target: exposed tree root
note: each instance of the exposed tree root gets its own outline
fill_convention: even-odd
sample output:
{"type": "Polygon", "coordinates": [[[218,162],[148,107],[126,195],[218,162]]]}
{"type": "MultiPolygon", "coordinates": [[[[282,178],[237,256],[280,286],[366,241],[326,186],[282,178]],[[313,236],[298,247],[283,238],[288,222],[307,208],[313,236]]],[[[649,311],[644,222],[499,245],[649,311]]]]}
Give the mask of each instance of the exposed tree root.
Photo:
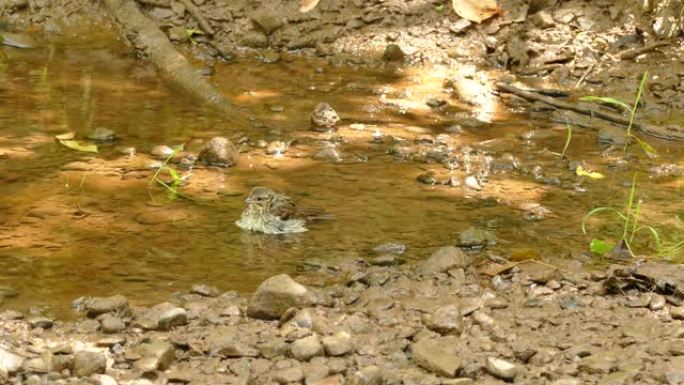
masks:
{"type": "Polygon", "coordinates": [[[154,64],[160,73],[174,88],[178,89],[201,103],[227,115],[237,115],[237,109],[213,86],[193,68],[186,58],[178,52],[170,42],[165,34],[156,26],[154,22],[142,14],[133,0],[104,0],[111,15],[122,25],[125,35],[139,51],[143,53],[150,62],[154,64]]]}
{"type": "MultiPolygon", "coordinates": [[[[629,123],[629,118],[619,114],[600,109],[582,105],[569,103],[558,99],[540,94],[536,92],[521,89],[505,83],[497,83],[496,87],[500,91],[513,94],[529,101],[538,101],[560,109],[570,110],[582,114],[605,120],[614,123],[627,126],[629,123]]],[[[663,139],[680,141],[684,141],[684,128],[677,126],[660,126],[639,122],[634,122],[632,127],[647,135],[663,139]]]]}

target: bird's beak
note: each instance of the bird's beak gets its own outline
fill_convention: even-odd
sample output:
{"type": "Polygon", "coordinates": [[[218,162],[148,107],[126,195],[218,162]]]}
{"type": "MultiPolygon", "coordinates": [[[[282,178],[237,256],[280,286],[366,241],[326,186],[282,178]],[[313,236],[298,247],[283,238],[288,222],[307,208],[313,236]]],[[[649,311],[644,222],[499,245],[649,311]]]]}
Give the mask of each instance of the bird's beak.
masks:
{"type": "Polygon", "coordinates": [[[244,202],[248,204],[251,204],[255,202],[250,198],[248,198],[250,197],[246,198],[244,202]]]}

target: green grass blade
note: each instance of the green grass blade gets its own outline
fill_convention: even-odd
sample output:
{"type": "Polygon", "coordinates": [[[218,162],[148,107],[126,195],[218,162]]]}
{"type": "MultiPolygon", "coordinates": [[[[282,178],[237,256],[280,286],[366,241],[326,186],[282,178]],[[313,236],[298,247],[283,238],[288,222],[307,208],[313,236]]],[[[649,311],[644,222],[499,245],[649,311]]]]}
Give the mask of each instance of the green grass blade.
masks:
{"type": "Polygon", "coordinates": [[[560,155],[561,158],[564,158],[565,156],[566,151],[568,148],[570,144],[572,137],[572,127],[568,124],[566,124],[567,129],[567,133],[566,140],[564,147],[560,155]]]}
{"type": "Polygon", "coordinates": [[[659,155],[658,154],[654,147],[653,147],[648,143],[646,141],[642,140],[635,135],[630,135],[631,137],[635,139],[649,158],[655,158],[659,155]]]}
{"type": "Polygon", "coordinates": [[[653,227],[648,225],[644,225],[639,227],[635,229],[635,233],[644,230],[646,230],[651,233],[656,245],[656,250],[659,251],[661,250],[661,243],[659,234],[657,230],[653,227]]]}
{"type": "Polygon", "coordinates": [[[583,217],[581,225],[581,229],[585,235],[587,233],[586,228],[586,221],[591,217],[600,213],[605,212],[611,212],[617,215],[622,221],[626,221],[627,219],[626,215],[620,211],[614,208],[610,207],[599,207],[591,210],[583,217]]]}
{"type": "Polygon", "coordinates": [[[646,81],[648,77],[648,73],[649,72],[645,71],[640,82],[636,97],[630,114],[630,119],[627,131],[627,135],[631,137],[631,130],[633,126],[636,114],[637,109],[641,99],[646,81]]]}
{"type": "Polygon", "coordinates": [[[618,106],[627,111],[632,111],[633,107],[624,102],[618,99],[611,97],[586,96],[578,100],[599,103],[601,103],[618,106]]]}

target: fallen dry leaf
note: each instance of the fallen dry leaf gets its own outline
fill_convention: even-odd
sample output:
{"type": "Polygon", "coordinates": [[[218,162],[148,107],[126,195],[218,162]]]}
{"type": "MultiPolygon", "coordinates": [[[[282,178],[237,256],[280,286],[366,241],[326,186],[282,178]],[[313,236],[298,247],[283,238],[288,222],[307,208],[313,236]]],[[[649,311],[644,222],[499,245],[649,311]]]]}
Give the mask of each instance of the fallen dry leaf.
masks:
{"type": "Polygon", "coordinates": [[[479,23],[497,14],[500,10],[495,0],[452,0],[452,5],[455,12],[461,17],[468,20],[479,23]]]}
{"type": "Polygon", "coordinates": [[[59,140],[70,140],[75,138],[75,133],[73,132],[68,132],[63,134],[57,135],[54,137],[58,139],[59,140]]]}
{"type": "Polygon", "coordinates": [[[97,145],[91,143],[81,142],[73,140],[61,140],[58,142],[64,146],[77,151],[86,152],[90,152],[97,153],[98,151],[97,145]]]}
{"type": "Polygon", "coordinates": [[[303,13],[309,12],[317,6],[320,0],[300,0],[300,6],[299,11],[303,13]]]}

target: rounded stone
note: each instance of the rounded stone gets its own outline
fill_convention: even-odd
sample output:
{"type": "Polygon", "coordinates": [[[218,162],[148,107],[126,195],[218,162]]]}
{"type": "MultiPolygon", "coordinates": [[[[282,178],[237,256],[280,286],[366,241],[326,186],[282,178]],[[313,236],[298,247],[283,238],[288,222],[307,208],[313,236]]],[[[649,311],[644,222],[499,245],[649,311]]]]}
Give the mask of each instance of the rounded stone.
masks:
{"type": "Polygon", "coordinates": [[[314,357],[324,355],[324,349],[319,340],[318,336],[308,336],[293,342],[291,346],[291,353],[294,358],[300,361],[307,361],[314,357]]]}
{"type": "Polygon", "coordinates": [[[85,351],[78,351],[74,357],[74,374],[78,377],[87,377],[97,373],[104,374],[106,367],[106,358],[104,354],[99,352],[85,351]]]}

